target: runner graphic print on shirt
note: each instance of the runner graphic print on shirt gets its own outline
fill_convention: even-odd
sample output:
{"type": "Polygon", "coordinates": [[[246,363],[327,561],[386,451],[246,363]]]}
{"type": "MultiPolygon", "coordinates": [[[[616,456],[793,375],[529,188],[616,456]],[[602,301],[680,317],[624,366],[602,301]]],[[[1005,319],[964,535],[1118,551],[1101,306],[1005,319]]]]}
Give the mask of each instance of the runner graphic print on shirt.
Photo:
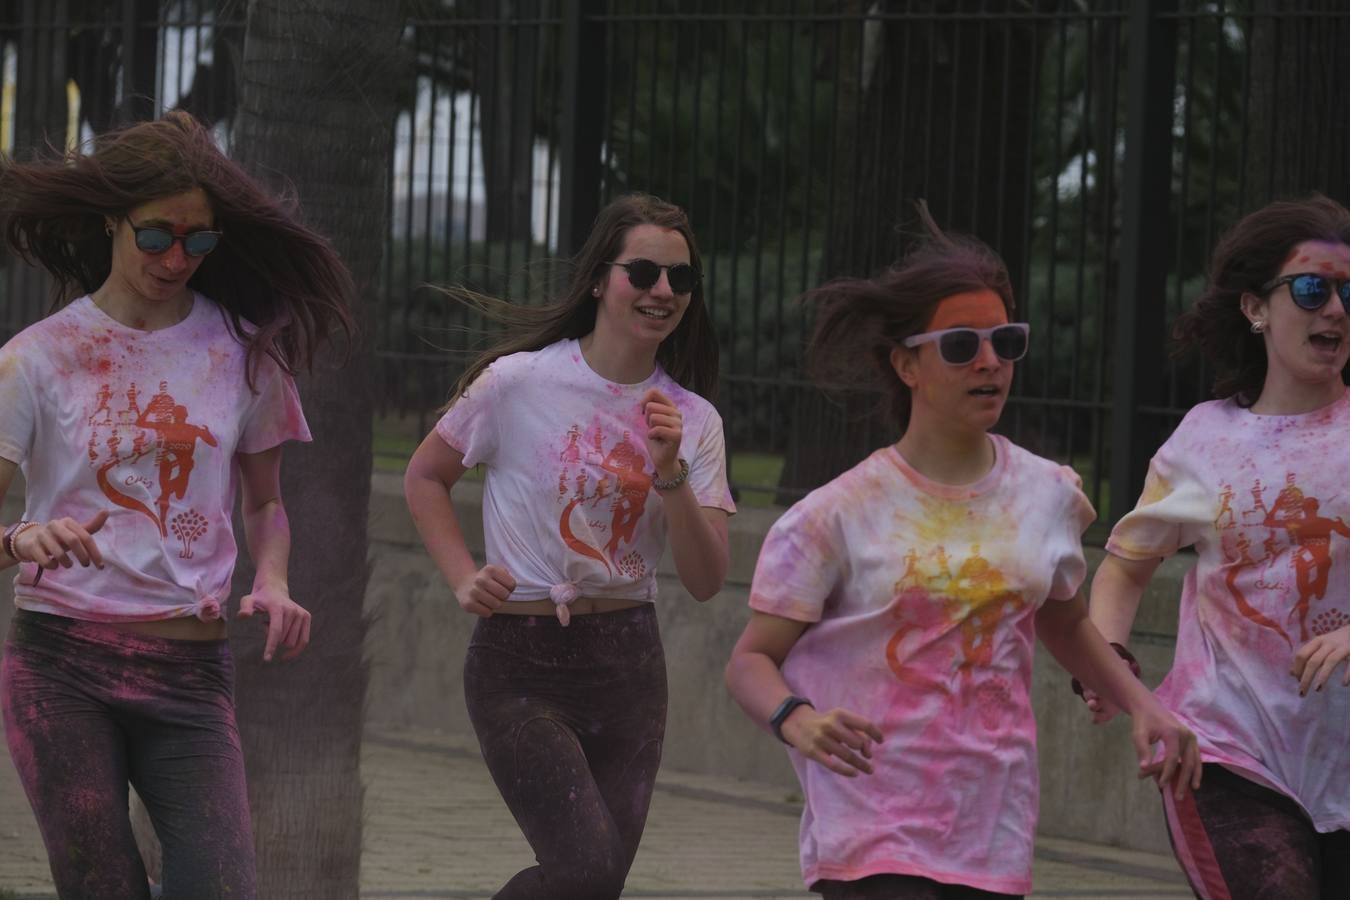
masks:
{"type": "Polygon", "coordinates": [[[1224,583],[1240,614],[1255,625],[1278,634],[1291,647],[1346,624],[1347,618],[1342,609],[1330,608],[1311,616],[1313,601],[1325,601],[1332,567],[1331,541],[1335,536],[1350,538],[1350,527],[1341,517],[1331,518],[1321,515],[1322,501],[1305,493],[1298,483],[1296,473],[1290,472],[1275,500],[1268,506],[1264,497],[1269,488],[1256,479],[1250,489],[1251,506],[1236,511],[1232,504],[1237,493],[1232,484],[1222,484],[1219,497],[1220,506],[1214,520],[1226,561],[1224,583]],[[1288,609],[1259,609],[1241,587],[1247,572],[1259,573],[1255,583],[1262,598],[1277,598],[1289,604],[1288,609]],[[1261,556],[1255,555],[1259,543],[1261,556]]]}
{"type": "Polygon", "coordinates": [[[648,573],[647,563],[636,550],[623,553],[625,543],[632,546],[651,489],[652,477],[646,470],[646,459],[628,430],[616,441],[609,443],[599,422],[584,431],[574,423],[567,433],[564,449],[560,452],[556,502],[563,505],[559,521],[559,531],[565,545],[573,552],[601,563],[608,572],[638,581],[648,573]]]}
{"type": "Polygon", "coordinates": [[[980,554],[980,544],[971,544],[970,555],[956,566],[954,574],[945,546],[939,545],[922,558],[914,548],[904,557],[905,572],[897,583],[890,615],[902,623],[886,644],[886,662],[897,680],[922,687],[929,673],[908,668],[906,660],[941,643],[945,645],[963,692],[973,690],[978,705],[980,722],[989,730],[998,727],[1000,710],[1009,700],[1009,689],[1005,679],[988,672],[993,662],[996,635],[1003,620],[1022,611],[1027,606],[1022,593],[1011,589],[1003,572],[980,554]]]}
{"type": "Polygon", "coordinates": [[[140,393],[134,381],[125,390],[126,405],[114,412],[111,404],[114,394],[109,384],[101,385],[97,395],[97,406],[87,420],[90,431],[87,448],[90,466],[95,469],[98,486],[110,502],[148,517],[164,538],[171,533],[180,541],[180,558],[193,557],[193,545],[207,530],[207,519],[192,507],[169,515],[174,501],[184,499],[189,488],[198,441],[213,447],[219,444],[209,428],[192,423],[188,409],[173,398],[167,382],[161,381],[158,390],[141,409],[139,401],[140,393]]]}

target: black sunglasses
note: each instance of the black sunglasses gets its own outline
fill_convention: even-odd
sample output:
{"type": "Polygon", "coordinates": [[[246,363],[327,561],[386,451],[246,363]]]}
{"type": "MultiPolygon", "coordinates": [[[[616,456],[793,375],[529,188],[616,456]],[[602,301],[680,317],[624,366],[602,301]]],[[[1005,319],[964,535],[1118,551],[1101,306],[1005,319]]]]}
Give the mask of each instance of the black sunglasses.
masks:
{"type": "Polygon", "coordinates": [[[976,357],[984,340],[989,340],[996,355],[1003,361],[1014,362],[1024,357],[1027,352],[1029,343],[1029,323],[1011,323],[989,328],[953,328],[913,335],[904,339],[903,345],[910,348],[936,341],[940,357],[947,364],[956,366],[970,364],[976,357]]]}
{"type": "Polygon", "coordinates": [[[195,231],[179,236],[164,228],[155,226],[137,226],[133,223],[128,222],[134,233],[136,247],[144,252],[157,255],[168,251],[174,242],[181,240],[185,254],[192,257],[202,257],[216,249],[222,235],[220,231],[206,230],[195,231]]]}
{"type": "Polygon", "coordinates": [[[695,288],[701,279],[701,275],[691,264],[679,263],[666,266],[647,259],[638,258],[627,262],[607,262],[606,265],[619,266],[625,269],[630,283],[637,290],[647,290],[656,285],[660,277],[661,270],[666,270],[669,287],[675,294],[688,294],[695,288]]]}
{"type": "Polygon", "coordinates": [[[1334,290],[1339,296],[1346,314],[1350,314],[1350,279],[1331,279],[1319,274],[1311,273],[1299,273],[1278,277],[1263,286],[1262,293],[1267,295],[1281,285],[1288,284],[1291,298],[1299,308],[1309,311],[1318,310],[1328,302],[1334,290]]]}

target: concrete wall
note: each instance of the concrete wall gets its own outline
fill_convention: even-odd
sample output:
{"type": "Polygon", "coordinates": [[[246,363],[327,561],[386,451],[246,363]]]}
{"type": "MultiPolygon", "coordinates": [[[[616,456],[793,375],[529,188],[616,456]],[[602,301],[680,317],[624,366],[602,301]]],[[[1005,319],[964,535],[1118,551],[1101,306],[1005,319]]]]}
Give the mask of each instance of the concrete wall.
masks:
{"type": "MultiPolygon", "coordinates": [[[[373,726],[417,726],[464,734],[470,733],[462,695],[462,661],[474,619],[462,612],[423,551],[403,502],[400,477],[382,473],[374,476],[371,512],[371,550],[374,566],[365,608],[372,619],[367,651],[372,666],[366,718],[373,726]]],[[[748,721],[723,688],[722,670],[747,616],[748,588],[760,544],[777,511],[749,509],[731,519],[732,568],[725,591],[704,605],[694,602],[682,589],[667,558],[658,571],[662,596],[659,610],[670,680],[670,712],[663,765],[682,770],[750,779],[778,786],[784,799],[795,795],[798,787],[782,746],[748,721]]],[[[1168,844],[1155,788],[1137,781],[1128,720],[1094,728],[1068,686],[1068,677],[1043,649],[1037,655],[1033,699],[1039,724],[1042,783],[1041,831],[1045,834],[1111,843],[1131,848],[1164,851],[1168,844]]],[[[1181,557],[1164,563],[1145,600],[1132,644],[1152,685],[1170,666],[1180,579],[1190,560],[1181,557]]],[[[456,491],[456,501],[470,546],[479,552],[482,546],[479,486],[465,482],[456,491]]],[[[7,627],[11,606],[11,570],[0,576],[0,627],[7,627]]],[[[0,520],[7,523],[19,514],[15,488],[0,520]]],[[[1089,561],[1095,565],[1101,551],[1089,551],[1089,561]]]]}

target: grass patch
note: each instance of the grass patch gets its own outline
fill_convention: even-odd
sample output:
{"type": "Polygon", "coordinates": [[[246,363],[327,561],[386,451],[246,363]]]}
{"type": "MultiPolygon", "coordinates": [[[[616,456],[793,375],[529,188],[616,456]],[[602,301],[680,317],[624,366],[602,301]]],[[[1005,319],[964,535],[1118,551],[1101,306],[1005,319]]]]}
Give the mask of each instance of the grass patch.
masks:
{"type": "Polygon", "coordinates": [[[744,507],[768,507],[773,506],[784,461],[783,455],[748,452],[738,452],[728,460],[729,477],[738,494],[738,505],[744,507]]]}

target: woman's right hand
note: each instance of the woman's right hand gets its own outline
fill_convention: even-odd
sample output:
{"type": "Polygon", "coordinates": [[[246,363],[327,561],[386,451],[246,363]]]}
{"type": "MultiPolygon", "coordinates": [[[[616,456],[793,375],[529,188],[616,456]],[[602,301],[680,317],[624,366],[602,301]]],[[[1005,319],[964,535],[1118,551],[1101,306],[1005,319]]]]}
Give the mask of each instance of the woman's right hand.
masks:
{"type": "Polygon", "coordinates": [[[499,566],[489,565],[480,569],[454,588],[456,599],[465,611],[476,616],[489,617],[507,600],[516,587],[516,580],[507,570],[499,566]]]}
{"type": "Polygon", "coordinates": [[[836,708],[821,714],[807,704],[797,707],[781,726],[783,737],[800,753],[843,776],[854,777],[858,774],[872,774],[872,742],[882,743],[883,735],[879,728],[869,720],[846,709],[836,708]]]}
{"type": "Polygon", "coordinates": [[[71,568],[77,560],[84,568],[92,564],[101,569],[104,563],[102,554],[92,535],[100,530],[108,519],[108,511],[102,510],[83,523],[68,517],[61,518],[26,528],[14,537],[14,551],[20,561],[32,562],[45,569],[71,568]]]}

